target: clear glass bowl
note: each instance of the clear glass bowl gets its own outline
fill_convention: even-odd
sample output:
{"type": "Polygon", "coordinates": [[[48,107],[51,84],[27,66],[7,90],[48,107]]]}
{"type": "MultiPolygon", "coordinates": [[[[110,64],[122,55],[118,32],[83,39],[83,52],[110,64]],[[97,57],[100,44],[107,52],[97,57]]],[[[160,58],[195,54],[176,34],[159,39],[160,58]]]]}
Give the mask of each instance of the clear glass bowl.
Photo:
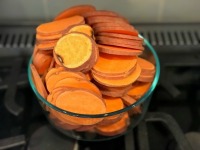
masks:
{"type": "Polygon", "coordinates": [[[149,42],[145,39],[144,38],[145,48],[145,49],[142,55],[144,58],[152,62],[156,67],[156,71],[154,79],[149,89],[141,98],[131,105],[117,111],[103,114],[90,115],[84,114],[78,114],[61,109],[50,103],[40,95],[35,86],[33,82],[30,67],[31,62],[32,64],[32,58],[30,59],[28,69],[28,77],[30,85],[43,109],[45,114],[51,125],[61,132],[69,137],[80,140],[89,141],[98,141],[107,140],[118,137],[125,134],[132,129],[137,126],[139,122],[143,119],[146,112],[148,108],[149,103],[151,99],[152,94],[158,82],[160,74],[160,64],[158,56],[156,52],[149,42]],[[140,114],[130,116],[129,126],[125,129],[127,130],[122,131],[118,134],[114,135],[104,136],[95,132],[94,127],[95,126],[86,125],[78,126],[70,123],[64,119],[66,115],[70,116],[72,118],[78,118],[83,120],[84,122],[84,119],[91,120],[95,118],[104,118],[119,115],[129,111],[134,107],[141,105],[142,111],[140,114]],[[79,129],[77,132],[77,128],[79,129]]]}

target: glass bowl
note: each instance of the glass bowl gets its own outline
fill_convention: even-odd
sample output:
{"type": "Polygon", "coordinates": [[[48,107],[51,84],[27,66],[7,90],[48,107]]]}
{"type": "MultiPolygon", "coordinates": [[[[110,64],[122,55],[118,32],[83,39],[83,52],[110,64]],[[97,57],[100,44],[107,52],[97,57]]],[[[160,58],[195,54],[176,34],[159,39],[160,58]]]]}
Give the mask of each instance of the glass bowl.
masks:
{"type": "Polygon", "coordinates": [[[78,140],[91,141],[100,141],[112,139],[120,136],[125,134],[130,131],[135,127],[137,126],[139,122],[143,119],[145,114],[146,114],[151,97],[156,86],[158,82],[160,74],[160,64],[158,56],[156,52],[149,42],[145,39],[144,38],[145,49],[142,55],[142,57],[143,57],[151,62],[156,65],[156,70],[155,75],[150,87],[146,93],[139,99],[134,103],[131,105],[124,108],[120,110],[108,113],[102,114],[91,115],[83,114],[79,114],[71,112],[61,109],[50,103],[40,95],[36,88],[32,79],[31,68],[30,70],[30,65],[32,62],[32,58],[30,58],[28,69],[28,77],[30,85],[38,100],[50,124],[54,127],[59,131],[67,136],[78,140]],[[84,123],[84,119],[88,121],[89,120],[93,120],[98,118],[101,119],[110,117],[114,117],[118,115],[120,115],[126,112],[130,112],[130,110],[139,105],[142,109],[141,113],[136,115],[130,115],[130,118],[128,123],[127,121],[128,127],[116,134],[103,135],[95,130],[95,125],[81,125],[74,124],[65,120],[66,115],[68,116],[66,117],[71,117],[72,119],[77,118],[81,119],[84,123]]]}

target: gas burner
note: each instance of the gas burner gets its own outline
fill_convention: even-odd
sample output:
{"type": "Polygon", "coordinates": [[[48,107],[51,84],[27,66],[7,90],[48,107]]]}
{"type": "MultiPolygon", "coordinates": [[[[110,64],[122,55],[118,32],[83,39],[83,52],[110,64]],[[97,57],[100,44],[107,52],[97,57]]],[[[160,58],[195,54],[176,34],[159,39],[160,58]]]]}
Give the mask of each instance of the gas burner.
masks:
{"type": "Polygon", "coordinates": [[[26,67],[23,67],[24,59],[19,57],[13,57],[15,58],[11,58],[1,59],[0,64],[1,75],[0,76],[0,90],[6,90],[4,97],[4,104],[8,111],[12,114],[16,116],[17,116],[23,111],[23,107],[17,104],[16,99],[16,93],[18,89],[18,87],[26,85],[28,85],[27,73],[23,72],[22,67],[23,69],[26,67]]]}

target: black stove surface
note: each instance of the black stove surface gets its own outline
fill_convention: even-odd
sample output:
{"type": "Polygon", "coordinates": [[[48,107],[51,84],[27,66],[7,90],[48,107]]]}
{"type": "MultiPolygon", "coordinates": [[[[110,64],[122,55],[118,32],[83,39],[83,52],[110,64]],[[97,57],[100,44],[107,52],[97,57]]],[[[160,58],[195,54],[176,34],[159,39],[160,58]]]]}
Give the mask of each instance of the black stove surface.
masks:
{"type": "MultiPolygon", "coordinates": [[[[149,150],[147,149],[160,150],[176,149],[177,145],[177,142],[184,144],[184,140],[176,139],[174,134],[181,136],[185,133],[194,131],[197,132],[200,130],[199,101],[199,87],[198,82],[192,82],[185,85],[180,85],[176,86],[180,93],[175,97],[160,84],[157,87],[153,95],[145,121],[141,122],[140,125],[131,132],[124,136],[110,141],[100,142],[87,142],[79,141],[78,146],[80,150],[97,150],[105,147],[111,150],[139,149],[149,150]],[[179,133],[173,132],[169,130],[169,126],[174,127],[173,123],[177,122],[179,126],[172,130],[180,130],[179,133]],[[167,120],[173,116],[174,120],[167,120]]],[[[63,140],[68,140],[72,148],[78,142],[58,134],[50,127],[29,85],[26,72],[28,58],[23,58],[15,57],[13,58],[3,59],[0,62],[1,81],[0,92],[0,119],[1,121],[0,126],[0,149],[4,149],[3,144],[5,147],[5,141],[6,137],[11,143],[7,142],[7,147],[15,147],[11,149],[37,149],[45,147],[49,149],[47,145],[43,142],[44,145],[38,145],[38,142],[34,142],[36,138],[40,141],[50,141],[49,139],[43,140],[44,136],[50,134],[55,138],[57,136],[63,140]],[[18,69],[14,62],[21,63],[19,73],[11,74],[12,70],[18,69]],[[8,91],[13,91],[9,94],[9,98],[6,97],[8,91]],[[15,141],[15,145],[12,145],[13,139],[8,139],[12,137],[15,141]],[[41,137],[37,137],[37,132],[40,132],[41,137]],[[55,133],[56,135],[52,134],[48,131],[55,133]],[[9,79],[13,81],[11,84],[9,79]],[[12,89],[14,85],[15,89],[12,89]],[[10,99],[11,96],[14,99],[10,99]],[[1,143],[3,139],[4,143],[1,143]]],[[[199,73],[200,68],[197,67],[193,68],[176,67],[168,71],[170,75],[182,77],[186,73],[190,73],[191,76],[199,73]]],[[[56,146],[63,145],[61,144],[56,144],[56,146]]],[[[64,146],[66,146],[64,142],[64,146]]]]}
{"type": "MultiPolygon", "coordinates": [[[[162,53],[162,47],[157,46],[161,64],[161,76],[159,84],[155,90],[148,111],[145,118],[134,130],[123,136],[109,141],[99,142],[91,142],[77,141],[64,136],[57,132],[50,126],[43,113],[38,102],[29,85],[27,75],[27,65],[30,54],[26,55],[21,55],[7,56],[7,52],[0,60],[0,149],[19,150],[27,150],[62,149],[85,150],[96,150],[100,149],[119,150],[190,150],[191,146],[195,150],[200,148],[197,141],[200,140],[200,85],[200,65],[199,60],[200,52],[200,48],[193,53],[185,51],[182,53],[175,51],[176,55],[172,52],[166,54],[166,51],[162,53]],[[49,143],[45,141],[53,141],[49,143]]],[[[29,39],[29,46],[32,41],[29,39]]],[[[200,43],[200,38],[196,41],[200,43]]],[[[176,45],[172,48],[176,49],[176,45]]]]}

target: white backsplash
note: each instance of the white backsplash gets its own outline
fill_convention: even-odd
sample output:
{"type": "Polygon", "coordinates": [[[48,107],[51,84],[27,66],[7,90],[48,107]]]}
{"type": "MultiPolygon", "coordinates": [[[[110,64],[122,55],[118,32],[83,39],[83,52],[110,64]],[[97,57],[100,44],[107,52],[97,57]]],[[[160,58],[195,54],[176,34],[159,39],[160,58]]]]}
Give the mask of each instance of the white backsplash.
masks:
{"type": "Polygon", "coordinates": [[[101,9],[112,10],[117,12],[124,16],[133,23],[144,22],[154,22],[152,23],[159,22],[200,22],[200,0],[0,0],[0,21],[17,21],[21,20],[26,21],[35,21],[33,20],[46,21],[51,20],[55,15],[64,9],[74,5],[83,4],[91,4],[97,7],[97,9],[101,9]]]}

